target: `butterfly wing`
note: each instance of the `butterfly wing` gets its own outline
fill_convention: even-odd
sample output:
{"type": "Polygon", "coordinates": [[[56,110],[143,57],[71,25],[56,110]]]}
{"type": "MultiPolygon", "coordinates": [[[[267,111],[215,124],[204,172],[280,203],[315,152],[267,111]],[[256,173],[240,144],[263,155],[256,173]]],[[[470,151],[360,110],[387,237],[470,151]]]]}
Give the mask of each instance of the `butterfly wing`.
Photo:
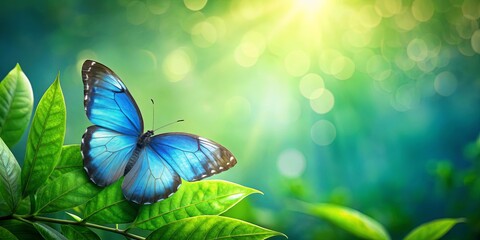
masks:
{"type": "Polygon", "coordinates": [[[82,153],[84,163],[84,167],[91,180],[99,186],[107,186],[109,185],[123,176],[125,167],[129,160],[136,146],[137,137],[124,134],[94,125],[89,127],[88,127],[82,139],[81,151],[82,153]]]}
{"type": "Polygon", "coordinates": [[[136,103],[124,84],[116,74],[107,67],[99,63],[87,59],[82,66],[82,75],[84,86],[84,105],[87,116],[93,124],[128,135],[133,135],[138,137],[143,131],[143,119],[136,103]]]}
{"type": "Polygon", "coordinates": [[[122,190],[126,199],[139,204],[151,204],[166,198],[175,192],[181,184],[181,180],[179,176],[165,161],[160,155],[149,146],[146,146],[139,155],[138,159],[130,171],[126,174],[122,184],[122,190]]]}
{"type": "Polygon", "coordinates": [[[89,127],[83,136],[81,148],[85,168],[91,180],[100,186],[106,186],[112,183],[124,174],[125,167],[135,148],[138,137],[143,131],[143,120],[137,105],[125,85],[115,73],[104,65],[87,59],[82,66],[82,75],[84,86],[84,105],[87,116],[94,125],[89,127]]]}
{"type": "Polygon", "coordinates": [[[234,166],[237,161],[231,152],[219,144],[207,139],[192,134],[184,133],[166,133],[154,136],[151,140],[150,145],[155,152],[163,159],[184,179],[188,181],[196,181],[212,175],[226,170],[234,166]]]}

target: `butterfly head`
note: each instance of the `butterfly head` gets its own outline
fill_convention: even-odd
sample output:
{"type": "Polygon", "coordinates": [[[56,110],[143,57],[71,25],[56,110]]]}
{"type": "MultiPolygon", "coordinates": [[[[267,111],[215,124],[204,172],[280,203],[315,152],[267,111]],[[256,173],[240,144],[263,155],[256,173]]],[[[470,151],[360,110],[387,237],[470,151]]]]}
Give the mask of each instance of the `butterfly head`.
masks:
{"type": "Polygon", "coordinates": [[[141,148],[145,147],[150,141],[151,140],[151,136],[153,136],[154,132],[153,130],[148,130],[148,131],[141,135],[138,140],[137,142],[137,146],[141,148]]]}

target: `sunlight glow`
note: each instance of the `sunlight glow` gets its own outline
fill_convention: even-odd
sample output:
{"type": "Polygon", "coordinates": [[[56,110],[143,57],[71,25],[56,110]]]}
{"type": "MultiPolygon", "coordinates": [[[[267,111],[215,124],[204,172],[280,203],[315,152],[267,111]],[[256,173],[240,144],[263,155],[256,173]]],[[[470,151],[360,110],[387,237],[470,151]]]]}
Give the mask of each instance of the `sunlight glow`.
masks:
{"type": "Polygon", "coordinates": [[[321,8],[324,3],[324,0],[297,0],[299,1],[294,1],[297,6],[302,10],[306,12],[310,12],[312,13],[317,11],[321,8]]]}

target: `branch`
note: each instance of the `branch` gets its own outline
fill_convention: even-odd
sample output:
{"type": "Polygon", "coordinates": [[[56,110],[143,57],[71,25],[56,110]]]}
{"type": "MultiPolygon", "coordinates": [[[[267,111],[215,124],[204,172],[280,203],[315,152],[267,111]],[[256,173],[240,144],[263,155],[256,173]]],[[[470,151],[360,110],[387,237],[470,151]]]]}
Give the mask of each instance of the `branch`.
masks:
{"type": "MultiPolygon", "coordinates": [[[[73,225],[77,225],[89,227],[120,234],[128,238],[139,240],[145,240],[145,237],[144,237],[127,232],[127,230],[118,229],[95,224],[86,222],[80,222],[69,220],[51,218],[38,216],[28,215],[17,215],[13,214],[15,215],[7,216],[8,219],[8,217],[19,220],[20,221],[31,223],[31,221],[37,221],[54,223],[58,224],[73,225]]],[[[6,219],[3,216],[2,219],[6,219]]]]}

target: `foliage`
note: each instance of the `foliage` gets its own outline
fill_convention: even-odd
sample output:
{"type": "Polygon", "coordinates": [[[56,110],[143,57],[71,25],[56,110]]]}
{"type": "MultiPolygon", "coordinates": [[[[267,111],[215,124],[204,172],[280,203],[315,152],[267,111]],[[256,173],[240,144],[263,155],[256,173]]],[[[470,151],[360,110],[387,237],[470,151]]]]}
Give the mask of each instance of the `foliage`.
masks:
{"type": "Polygon", "coordinates": [[[46,239],[101,239],[91,228],[113,232],[131,239],[170,239],[177,236],[179,231],[186,236],[205,239],[232,238],[264,239],[274,236],[286,236],[281,233],[266,229],[240,220],[219,216],[249,195],[260,191],[228,182],[216,180],[184,183],[177,193],[165,200],[154,204],[140,206],[126,200],[121,193],[120,184],[121,180],[105,188],[98,187],[89,180],[83,169],[82,159],[79,145],[63,145],[66,126],[66,108],[58,76],[42,97],[36,109],[28,136],[26,153],[23,167],[21,168],[9,148],[20,139],[30,120],[33,98],[30,84],[18,64],[0,84],[0,152],[0,234],[3,239],[21,239],[42,237],[46,239]],[[71,216],[73,220],[47,217],[43,214],[63,212],[71,216]],[[126,229],[113,228],[108,225],[122,223],[127,225],[126,229]],[[141,236],[131,232],[135,229],[143,229],[141,236]]]}
{"type": "MultiPolygon", "coordinates": [[[[332,204],[321,203],[317,204],[310,204],[301,202],[297,205],[299,206],[299,211],[324,219],[358,237],[366,239],[388,240],[390,238],[384,227],[380,223],[366,215],[353,209],[332,204]]],[[[438,239],[445,235],[453,226],[466,220],[461,218],[459,219],[438,219],[421,225],[410,232],[404,239],[407,240],[433,240],[438,239]]]]}

